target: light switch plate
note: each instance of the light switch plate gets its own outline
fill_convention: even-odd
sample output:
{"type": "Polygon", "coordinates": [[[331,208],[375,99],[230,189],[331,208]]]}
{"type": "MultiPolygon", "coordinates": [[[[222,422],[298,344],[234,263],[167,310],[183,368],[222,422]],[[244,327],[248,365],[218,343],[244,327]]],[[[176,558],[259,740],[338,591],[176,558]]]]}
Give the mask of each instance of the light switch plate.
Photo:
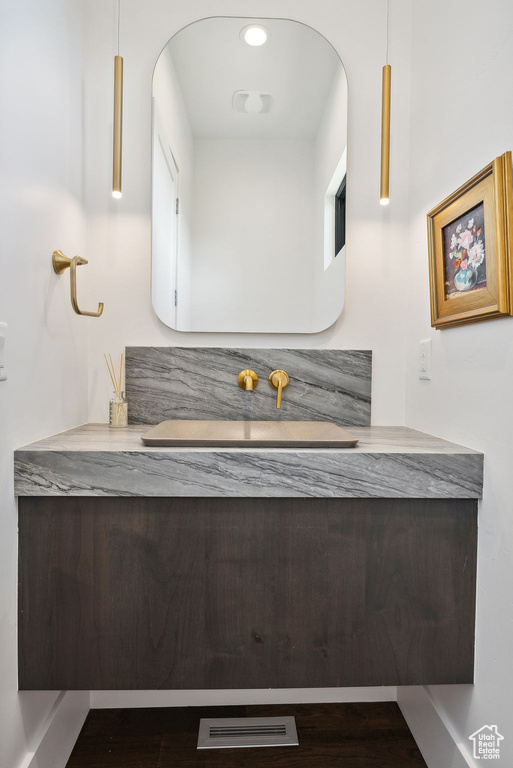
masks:
{"type": "Polygon", "coordinates": [[[431,339],[426,340],[421,340],[419,346],[419,379],[427,380],[431,380],[431,339]]]}
{"type": "Polygon", "coordinates": [[[7,379],[6,358],[6,342],[7,324],[3,322],[0,322],[0,381],[3,381],[7,379]]]}

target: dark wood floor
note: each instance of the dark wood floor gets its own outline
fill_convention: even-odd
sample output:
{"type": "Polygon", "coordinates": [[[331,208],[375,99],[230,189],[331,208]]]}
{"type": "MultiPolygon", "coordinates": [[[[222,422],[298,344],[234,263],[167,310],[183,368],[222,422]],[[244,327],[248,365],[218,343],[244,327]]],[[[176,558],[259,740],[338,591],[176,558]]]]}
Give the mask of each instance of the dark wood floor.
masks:
{"type": "Polygon", "coordinates": [[[417,768],[426,766],[396,702],[317,705],[291,705],[190,708],[91,710],[66,768],[269,768],[417,768]],[[300,747],[246,749],[196,750],[196,744],[200,717],[274,716],[295,714],[300,747]]]}

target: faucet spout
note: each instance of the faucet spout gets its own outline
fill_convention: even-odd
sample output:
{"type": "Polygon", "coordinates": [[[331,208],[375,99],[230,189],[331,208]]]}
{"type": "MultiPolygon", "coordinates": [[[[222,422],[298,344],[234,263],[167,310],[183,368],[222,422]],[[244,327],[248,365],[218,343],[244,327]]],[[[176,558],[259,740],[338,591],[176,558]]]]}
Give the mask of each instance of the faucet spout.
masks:
{"type": "Polygon", "coordinates": [[[249,369],[245,369],[238,374],[237,381],[239,386],[246,391],[253,391],[257,385],[258,381],[258,375],[254,371],[249,369]]]}

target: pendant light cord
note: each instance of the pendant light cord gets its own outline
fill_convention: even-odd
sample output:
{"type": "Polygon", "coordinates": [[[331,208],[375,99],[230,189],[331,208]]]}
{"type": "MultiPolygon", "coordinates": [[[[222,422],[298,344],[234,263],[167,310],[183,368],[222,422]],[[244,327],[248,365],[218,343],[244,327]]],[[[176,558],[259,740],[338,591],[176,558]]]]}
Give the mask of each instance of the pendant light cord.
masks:
{"type": "Polygon", "coordinates": [[[390,0],[387,0],[386,21],[386,63],[388,66],[389,60],[389,28],[390,6],[390,0]]]}
{"type": "Polygon", "coordinates": [[[120,1],[122,0],[118,0],[117,8],[118,12],[117,17],[117,53],[119,57],[120,51],[120,1]]]}

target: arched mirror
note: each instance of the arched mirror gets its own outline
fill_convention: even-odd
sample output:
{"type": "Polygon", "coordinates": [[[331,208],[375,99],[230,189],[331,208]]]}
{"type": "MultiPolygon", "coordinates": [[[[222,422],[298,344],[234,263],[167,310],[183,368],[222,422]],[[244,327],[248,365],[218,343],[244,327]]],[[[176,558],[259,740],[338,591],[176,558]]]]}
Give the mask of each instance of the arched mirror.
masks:
{"type": "Polygon", "coordinates": [[[284,333],[307,333],[321,331],[333,323],[343,310],[345,290],[347,83],[342,62],[329,42],[312,28],[289,19],[208,18],[184,28],[167,43],[156,64],[153,80],[152,270],[152,302],[157,315],[166,325],[181,331],[284,333]]]}

